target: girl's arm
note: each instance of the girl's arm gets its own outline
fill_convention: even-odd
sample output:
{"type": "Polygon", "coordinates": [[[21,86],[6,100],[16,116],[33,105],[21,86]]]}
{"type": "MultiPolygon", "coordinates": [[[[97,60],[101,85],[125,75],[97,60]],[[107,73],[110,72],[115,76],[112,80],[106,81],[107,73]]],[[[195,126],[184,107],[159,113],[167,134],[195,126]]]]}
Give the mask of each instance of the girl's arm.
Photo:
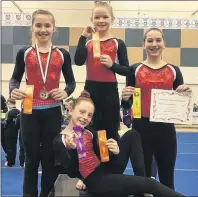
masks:
{"type": "Polygon", "coordinates": [[[127,49],[125,44],[122,40],[118,39],[117,38],[118,44],[118,49],[117,53],[119,64],[114,62],[113,63],[112,67],[110,69],[116,73],[123,76],[127,76],[130,75],[131,69],[130,71],[128,57],[127,53],[127,49]]]}
{"type": "Polygon", "coordinates": [[[184,84],[183,76],[180,69],[179,68],[179,67],[171,65],[174,67],[174,68],[176,72],[176,76],[175,80],[173,84],[173,89],[176,90],[178,86],[184,84]]]}
{"type": "Polygon", "coordinates": [[[61,166],[65,168],[65,169],[69,169],[72,165],[72,158],[70,152],[65,146],[62,141],[61,135],[60,134],[60,139],[58,135],[55,139],[54,138],[53,147],[55,158],[56,161],[60,162],[61,166]]]}
{"type": "Polygon", "coordinates": [[[68,96],[72,94],[74,91],[76,86],[76,82],[74,76],[71,64],[71,60],[69,52],[64,49],[61,49],[62,52],[64,57],[64,62],[62,66],[62,71],[66,84],[65,91],[66,91],[68,96]]]}
{"type": "Polygon", "coordinates": [[[87,37],[83,36],[81,36],[79,40],[75,54],[74,59],[76,65],[80,66],[84,65],[87,58],[87,52],[86,43],[87,37]]]}
{"type": "Polygon", "coordinates": [[[12,90],[16,88],[17,89],[21,88],[20,87],[20,84],[25,70],[25,66],[24,57],[25,52],[28,47],[27,47],[20,49],[17,54],[16,59],[14,70],[11,78],[9,84],[9,91],[11,95],[12,90]]]}
{"type": "Polygon", "coordinates": [[[123,108],[130,108],[132,106],[133,102],[133,95],[130,96],[129,99],[125,100],[124,97],[125,93],[126,95],[128,90],[127,87],[135,87],[135,70],[136,64],[131,66],[130,67],[131,71],[129,75],[126,78],[126,86],[123,90],[122,93],[122,97],[121,104],[123,108]]]}

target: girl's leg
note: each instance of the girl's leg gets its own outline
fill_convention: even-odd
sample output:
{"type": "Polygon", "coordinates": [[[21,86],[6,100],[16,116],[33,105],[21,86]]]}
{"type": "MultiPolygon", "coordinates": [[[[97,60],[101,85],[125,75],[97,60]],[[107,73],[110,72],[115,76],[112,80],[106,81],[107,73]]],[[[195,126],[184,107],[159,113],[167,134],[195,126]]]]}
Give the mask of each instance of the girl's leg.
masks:
{"type": "Polygon", "coordinates": [[[38,170],[40,159],[40,124],[39,120],[40,112],[39,110],[33,110],[32,114],[24,114],[22,111],[21,118],[21,125],[22,137],[24,146],[25,154],[25,168],[24,175],[23,192],[23,196],[30,197],[34,196],[38,196],[38,187],[37,189],[38,181],[38,170]]]}
{"type": "Polygon", "coordinates": [[[19,133],[19,146],[20,148],[19,152],[19,156],[20,166],[23,167],[24,167],[25,156],[24,153],[24,147],[22,137],[22,133],[20,128],[19,133]]]}
{"type": "Polygon", "coordinates": [[[98,196],[103,197],[101,196],[109,197],[113,197],[127,195],[135,195],[141,193],[148,193],[153,195],[157,197],[174,197],[172,196],[177,197],[183,196],[183,195],[176,192],[153,179],[145,177],[141,177],[129,175],[108,174],[101,178],[94,187],[88,186],[88,190],[94,195],[94,197],[98,196]]]}
{"type": "Polygon", "coordinates": [[[41,188],[41,192],[40,196],[44,197],[48,196],[48,195],[53,188],[54,187],[54,183],[57,177],[56,169],[54,164],[53,145],[53,140],[58,133],[60,133],[61,129],[61,111],[60,107],[56,107],[54,108],[53,108],[42,110],[42,126],[43,124],[41,135],[41,161],[42,169],[41,188]]]}
{"type": "Polygon", "coordinates": [[[119,142],[120,153],[117,157],[114,168],[115,173],[118,172],[116,173],[122,174],[126,168],[129,158],[130,158],[134,173],[137,176],[145,176],[144,158],[140,135],[134,130],[129,130],[122,136],[119,142]]]}
{"type": "Polygon", "coordinates": [[[152,178],[155,178],[156,180],[157,174],[157,167],[158,169],[156,161],[155,156],[153,157],[152,168],[152,178]]]}
{"type": "Polygon", "coordinates": [[[157,162],[158,168],[159,181],[168,187],[174,189],[174,169],[176,160],[177,150],[177,144],[176,133],[175,128],[173,124],[168,124],[158,123],[157,126],[156,135],[158,135],[158,139],[156,142],[155,153],[155,157],[157,162]]]}
{"type": "Polygon", "coordinates": [[[154,151],[155,134],[154,131],[152,129],[149,119],[145,118],[141,118],[143,119],[134,119],[133,123],[132,124],[134,129],[140,134],[141,138],[143,151],[144,157],[145,168],[146,174],[147,177],[151,177],[151,169],[153,157],[154,151]]]}
{"type": "Polygon", "coordinates": [[[104,129],[106,129],[107,133],[108,140],[110,138],[117,140],[119,139],[118,129],[119,131],[120,119],[120,111],[119,96],[117,91],[114,92],[109,93],[111,94],[105,96],[103,101],[101,101],[102,105],[102,114],[101,114],[103,125],[104,123],[104,129]]]}
{"type": "Polygon", "coordinates": [[[101,115],[102,103],[104,102],[101,102],[102,98],[101,100],[101,95],[97,92],[94,91],[94,92],[90,90],[89,91],[87,90],[90,94],[92,101],[94,102],[95,110],[91,125],[92,128],[97,131],[99,130],[103,130],[104,128],[104,123],[102,121],[101,115]]]}

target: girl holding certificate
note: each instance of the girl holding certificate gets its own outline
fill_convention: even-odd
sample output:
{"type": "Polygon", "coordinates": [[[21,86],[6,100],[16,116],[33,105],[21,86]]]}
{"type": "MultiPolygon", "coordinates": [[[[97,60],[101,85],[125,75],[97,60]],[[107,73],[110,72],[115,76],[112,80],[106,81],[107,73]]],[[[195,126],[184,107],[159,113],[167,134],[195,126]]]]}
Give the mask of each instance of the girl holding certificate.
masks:
{"type": "Polygon", "coordinates": [[[24,72],[25,72],[26,84],[34,86],[32,109],[32,114],[25,114],[25,101],[23,111],[21,115],[21,123],[22,135],[25,152],[25,169],[23,191],[23,196],[38,196],[38,190],[37,186],[38,178],[38,169],[40,162],[42,167],[41,190],[40,196],[47,196],[53,187],[56,177],[52,146],[54,137],[61,131],[61,114],[60,101],[68,97],[75,90],[75,81],[71,65],[71,61],[69,53],[65,49],[56,47],[52,45],[52,36],[56,29],[54,16],[48,11],[44,10],[38,10],[33,13],[31,31],[36,40],[35,45],[25,47],[19,50],[17,54],[15,66],[13,74],[9,84],[11,97],[16,100],[21,100],[25,98],[27,94],[23,91],[19,89],[24,72]],[[65,79],[66,86],[64,90],[59,88],[61,70],[65,79]]]}
{"type": "MultiPolygon", "coordinates": [[[[161,30],[157,28],[150,28],[145,33],[143,43],[144,49],[146,50],[147,56],[146,61],[132,65],[130,68],[123,68],[122,66],[115,64],[111,64],[105,65],[115,72],[125,76],[128,76],[127,85],[122,92],[122,106],[127,108],[131,106],[135,98],[139,98],[137,91],[132,98],[134,91],[134,87],[140,88],[141,98],[139,102],[139,108],[141,116],[133,119],[133,126],[140,134],[142,138],[142,142],[144,154],[146,173],[147,177],[151,177],[151,166],[154,154],[158,167],[158,171],[160,182],[174,190],[174,170],[177,152],[177,145],[176,132],[174,124],[169,123],[151,122],[149,121],[150,113],[151,89],[161,89],[170,90],[174,89],[178,92],[186,91],[190,91],[190,88],[186,85],[184,85],[182,74],[178,66],[173,65],[163,61],[162,58],[162,52],[165,48],[165,43],[163,34],[161,30]]],[[[135,110],[134,105],[133,108],[135,110]]]]}
{"type": "Polygon", "coordinates": [[[127,52],[125,44],[122,40],[113,37],[110,31],[110,27],[114,20],[114,17],[112,7],[106,2],[102,2],[98,1],[95,5],[92,13],[91,20],[93,24],[94,28],[89,26],[85,28],[79,41],[75,55],[75,64],[79,66],[86,64],[87,74],[85,85],[85,89],[89,92],[94,103],[96,108],[92,124],[93,128],[96,130],[106,129],[108,138],[118,139],[119,119],[120,109],[120,105],[116,75],[116,74],[102,65],[108,61],[112,61],[114,62],[119,61],[121,65],[128,66],[128,61],[127,52]],[[91,35],[92,39],[88,40],[91,35]]]}
{"type": "Polygon", "coordinates": [[[153,179],[145,177],[129,175],[124,175],[118,170],[122,164],[127,153],[126,147],[131,143],[131,134],[134,131],[130,130],[124,134],[120,140],[119,145],[115,140],[111,138],[106,141],[105,145],[109,154],[109,161],[103,162],[101,161],[103,157],[98,146],[98,138],[100,140],[100,133],[92,132],[87,128],[91,121],[94,113],[94,103],[90,98],[88,93],[84,92],[74,103],[70,112],[71,118],[69,123],[65,130],[62,131],[54,140],[54,149],[56,161],[58,161],[63,166],[65,173],[74,178],[79,177],[85,184],[89,192],[92,196],[109,196],[107,197],[125,196],[143,193],[153,194],[155,196],[171,197],[182,196],[182,195],[167,187],[153,179]],[[82,131],[82,138],[81,142],[83,142],[85,156],[81,157],[77,141],[78,137],[75,130],[80,127],[82,131]]]}

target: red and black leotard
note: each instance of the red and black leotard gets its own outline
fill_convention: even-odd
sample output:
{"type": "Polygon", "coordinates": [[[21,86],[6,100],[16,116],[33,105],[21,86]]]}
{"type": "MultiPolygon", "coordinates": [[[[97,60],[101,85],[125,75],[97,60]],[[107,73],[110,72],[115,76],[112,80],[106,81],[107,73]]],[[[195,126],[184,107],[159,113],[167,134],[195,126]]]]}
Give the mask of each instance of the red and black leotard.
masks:
{"type": "MultiPolygon", "coordinates": [[[[116,77],[114,72],[113,72],[105,66],[100,63],[100,58],[94,58],[93,55],[93,40],[86,40],[86,37],[82,36],[81,36],[79,40],[79,41],[75,55],[75,64],[79,66],[84,65],[86,60],[87,70],[87,74],[86,81],[103,82],[117,82],[116,77]]],[[[112,61],[116,63],[119,62],[120,65],[127,66],[129,65],[128,61],[127,52],[125,44],[122,40],[116,38],[112,38],[104,41],[100,41],[101,56],[103,54],[109,55],[111,57],[112,61]]]]}
{"type": "MultiPolygon", "coordinates": [[[[157,69],[153,69],[141,63],[137,63],[139,64],[132,65],[130,68],[129,74],[127,80],[127,86],[131,86],[136,87],[141,89],[141,111],[142,117],[146,117],[149,118],[150,114],[151,90],[151,89],[155,89],[174,90],[180,85],[183,84],[183,78],[180,70],[178,67],[171,64],[167,64],[162,67],[163,68],[157,69]]],[[[132,97],[126,102],[127,101],[122,101],[122,105],[127,108],[131,106],[132,104],[132,97]]],[[[116,67],[114,66],[111,68],[113,69],[116,67]]],[[[123,71],[121,67],[119,68],[123,71]]]]}
{"type": "MultiPolygon", "coordinates": [[[[40,92],[43,88],[43,84],[42,77],[35,48],[32,46],[28,46],[30,47],[25,47],[19,50],[16,58],[16,62],[14,70],[12,77],[10,81],[10,92],[15,88],[19,88],[24,73],[25,71],[26,85],[34,85],[33,104],[33,109],[46,108],[59,105],[59,101],[56,101],[49,97],[47,100],[41,100],[39,96],[40,92]]],[[[69,53],[64,49],[56,47],[52,49],[47,76],[45,87],[47,91],[49,91],[55,88],[58,88],[60,79],[61,69],[65,79],[66,85],[65,90],[69,96],[74,90],[76,85],[71,65],[71,61],[69,53]]],[[[45,73],[45,71],[48,53],[40,53],[41,60],[43,69],[45,73]]]]}
{"type": "MultiPolygon", "coordinates": [[[[169,64],[164,65],[162,68],[157,69],[153,69],[141,63],[138,63],[128,68],[124,68],[118,65],[113,65],[111,69],[120,74],[127,76],[127,86],[131,86],[141,88],[141,112],[142,118],[138,119],[134,118],[132,126],[140,133],[142,140],[142,145],[144,152],[144,159],[145,163],[146,175],[150,177],[151,175],[151,165],[153,158],[154,154],[157,162],[160,178],[161,183],[173,189],[174,189],[174,170],[177,152],[177,142],[176,131],[173,123],[152,122],[149,118],[150,116],[151,89],[175,90],[178,86],[184,84],[182,74],[179,67],[169,64]]],[[[132,97],[127,101],[122,100],[122,106],[126,108],[132,107],[132,97]]]]}
{"type": "MultiPolygon", "coordinates": [[[[116,77],[115,72],[100,63],[100,58],[93,58],[93,40],[87,40],[87,38],[81,35],[79,41],[75,55],[75,64],[79,66],[86,64],[87,76],[86,75],[85,89],[89,92],[94,103],[96,108],[95,113],[93,120],[93,125],[94,129],[98,130],[102,129],[106,129],[108,137],[111,137],[115,139],[118,134],[119,120],[119,107],[120,105],[117,85],[117,81],[116,77]]],[[[121,65],[128,67],[129,63],[128,62],[127,50],[125,44],[122,40],[115,38],[111,38],[104,41],[100,41],[100,46],[101,54],[109,55],[114,63],[115,64],[119,63],[121,65]]]]}

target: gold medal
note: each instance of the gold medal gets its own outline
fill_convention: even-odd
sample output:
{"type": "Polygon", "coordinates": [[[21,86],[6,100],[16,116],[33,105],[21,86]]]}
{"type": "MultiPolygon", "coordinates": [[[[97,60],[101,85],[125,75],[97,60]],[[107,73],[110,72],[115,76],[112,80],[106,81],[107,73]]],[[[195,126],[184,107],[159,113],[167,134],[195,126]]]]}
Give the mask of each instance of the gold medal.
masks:
{"type": "Polygon", "coordinates": [[[44,100],[48,99],[49,95],[47,90],[46,89],[42,89],[40,92],[40,97],[43,101],[44,100]]]}

